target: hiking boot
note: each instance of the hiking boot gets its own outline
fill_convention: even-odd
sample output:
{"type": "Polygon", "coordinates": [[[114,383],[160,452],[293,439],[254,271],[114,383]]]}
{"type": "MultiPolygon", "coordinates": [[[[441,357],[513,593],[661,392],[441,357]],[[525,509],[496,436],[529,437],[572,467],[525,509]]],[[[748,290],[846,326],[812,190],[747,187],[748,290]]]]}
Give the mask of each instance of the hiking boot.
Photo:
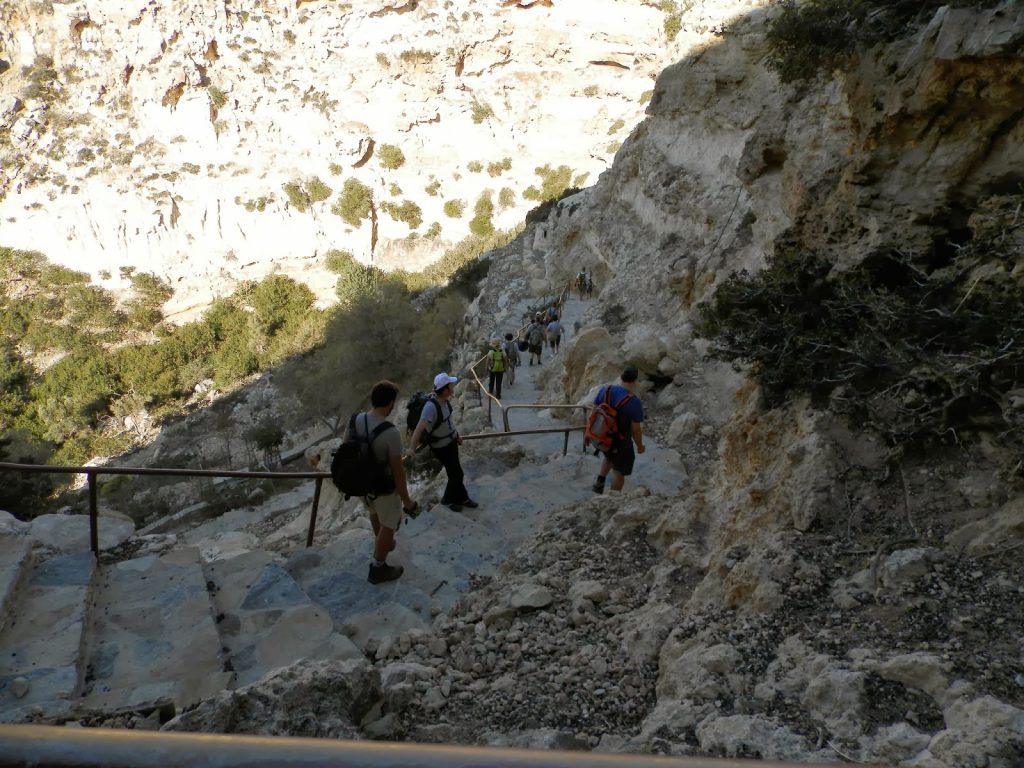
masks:
{"type": "Polygon", "coordinates": [[[461,504],[455,503],[445,503],[445,506],[449,508],[452,511],[457,512],[461,512],[463,508],[461,504]]]}
{"type": "Polygon", "coordinates": [[[604,484],[595,482],[592,487],[593,492],[599,495],[603,494],[604,490],[604,484]]]}
{"type": "Polygon", "coordinates": [[[401,566],[392,566],[385,563],[379,566],[375,564],[371,563],[369,567],[368,580],[372,584],[377,584],[397,580],[403,573],[405,569],[401,566]]]}
{"type": "Polygon", "coordinates": [[[422,509],[418,502],[414,502],[413,506],[410,508],[403,508],[404,513],[411,519],[417,518],[422,510],[422,509]]]}
{"type": "Polygon", "coordinates": [[[462,506],[473,509],[478,508],[479,504],[475,501],[471,499],[466,499],[462,504],[462,506]]]}

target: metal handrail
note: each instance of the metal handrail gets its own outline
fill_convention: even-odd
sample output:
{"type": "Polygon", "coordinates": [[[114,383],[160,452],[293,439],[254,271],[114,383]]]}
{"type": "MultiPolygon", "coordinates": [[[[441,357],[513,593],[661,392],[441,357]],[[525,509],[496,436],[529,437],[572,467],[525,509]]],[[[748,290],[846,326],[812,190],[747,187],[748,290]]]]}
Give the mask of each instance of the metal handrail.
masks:
{"type": "Polygon", "coordinates": [[[753,768],[770,765],[779,768],[830,768],[820,765],[712,758],[674,757],[652,755],[473,747],[416,743],[397,743],[305,738],[157,732],[137,730],[89,729],[34,725],[0,725],[0,766],[48,766],[55,768],[216,768],[291,766],[306,768],[518,768],[753,768]]]}

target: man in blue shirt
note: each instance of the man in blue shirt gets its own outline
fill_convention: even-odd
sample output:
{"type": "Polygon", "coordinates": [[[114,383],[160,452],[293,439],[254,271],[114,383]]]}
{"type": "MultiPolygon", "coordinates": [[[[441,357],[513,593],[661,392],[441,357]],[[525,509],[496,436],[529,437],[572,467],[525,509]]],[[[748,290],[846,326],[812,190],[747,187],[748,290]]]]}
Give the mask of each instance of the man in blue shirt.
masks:
{"type": "Polygon", "coordinates": [[[612,444],[611,448],[603,454],[601,468],[592,489],[597,494],[603,494],[608,471],[612,472],[611,491],[619,491],[623,488],[625,477],[631,474],[634,466],[636,453],[645,453],[641,424],[645,418],[641,400],[634,394],[639,372],[636,367],[629,365],[623,370],[618,384],[607,384],[600,389],[594,401],[595,406],[602,403],[609,388],[611,392],[610,402],[618,411],[618,431],[622,437],[612,444]],[[634,442],[637,448],[634,453],[634,442]]]}

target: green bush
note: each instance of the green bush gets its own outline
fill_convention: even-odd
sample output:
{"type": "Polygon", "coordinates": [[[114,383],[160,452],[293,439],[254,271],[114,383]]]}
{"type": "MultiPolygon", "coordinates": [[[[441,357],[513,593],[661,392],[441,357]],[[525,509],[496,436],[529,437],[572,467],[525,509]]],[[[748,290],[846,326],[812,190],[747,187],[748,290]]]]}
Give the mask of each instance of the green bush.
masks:
{"type": "Polygon", "coordinates": [[[665,12],[666,16],[663,22],[663,30],[668,41],[674,41],[678,35],[682,28],[681,17],[681,12],[676,2],[672,0],[664,0],[660,8],[665,12]]]}
{"type": "Polygon", "coordinates": [[[507,157],[501,160],[501,161],[489,163],[487,167],[488,173],[491,177],[498,177],[504,172],[510,170],[512,166],[511,158],[507,157]]]}
{"type": "Polygon", "coordinates": [[[399,205],[387,202],[381,204],[381,209],[397,220],[406,223],[410,229],[416,229],[422,222],[422,212],[419,206],[410,200],[405,200],[399,205]]]}
{"type": "Polygon", "coordinates": [[[209,97],[211,106],[215,109],[221,109],[227,102],[227,95],[220,89],[212,85],[207,87],[207,92],[209,97]]]}
{"type": "Polygon", "coordinates": [[[302,187],[301,183],[296,181],[283,184],[282,188],[286,195],[292,207],[299,212],[305,212],[308,208],[310,203],[310,199],[302,187]]]}
{"type": "Polygon", "coordinates": [[[305,189],[306,196],[311,204],[327,200],[333,192],[333,189],[316,176],[313,176],[306,182],[305,189]]]}
{"type": "Polygon", "coordinates": [[[479,173],[483,171],[483,166],[481,162],[476,160],[467,162],[467,170],[472,173],[479,173]]]}
{"type": "Polygon", "coordinates": [[[401,149],[395,145],[384,144],[379,147],[377,154],[381,166],[386,169],[390,170],[394,170],[399,168],[406,163],[406,159],[401,149]]]}
{"type": "Polygon", "coordinates": [[[559,198],[570,185],[572,178],[572,168],[562,165],[553,171],[547,163],[544,166],[535,168],[535,172],[541,179],[541,187],[529,186],[522,194],[523,198],[529,200],[543,201],[559,198]]]}
{"type": "Polygon", "coordinates": [[[608,131],[608,135],[613,135],[623,128],[625,125],[625,121],[621,119],[617,119],[617,120],[613,122],[608,131]]]}
{"type": "Polygon", "coordinates": [[[599,88],[596,84],[592,84],[584,87],[583,92],[584,96],[589,97],[593,97],[598,95],[599,91],[599,88]]]}
{"type": "Polygon", "coordinates": [[[325,257],[325,267],[331,271],[339,274],[356,260],[351,252],[343,250],[329,250],[325,257]]]}
{"type": "Polygon", "coordinates": [[[719,286],[713,297],[701,307],[700,333],[713,341],[712,354],[724,360],[750,362],[769,408],[805,395],[886,436],[894,446],[928,440],[961,440],[976,429],[988,430],[1000,442],[1010,441],[1020,455],[1024,422],[1006,395],[1024,384],[1024,322],[1024,283],[1011,274],[1012,251],[1024,240],[1024,220],[1017,216],[1024,194],[987,201],[971,219],[973,238],[915,259],[898,251],[869,257],[848,272],[834,273],[830,262],[794,246],[776,253],[762,272],[734,274],[719,286]]]}
{"type": "Polygon", "coordinates": [[[371,189],[356,179],[349,178],[344,183],[340,197],[332,208],[332,212],[341,217],[343,221],[358,228],[362,221],[369,217],[373,203],[373,197],[371,189]]]}
{"type": "Polygon", "coordinates": [[[514,190],[508,187],[504,187],[499,191],[498,200],[499,207],[503,209],[507,209],[515,204],[515,194],[514,190]]]}
{"type": "Polygon", "coordinates": [[[414,49],[408,49],[400,53],[399,57],[404,63],[413,64],[419,63],[428,64],[436,57],[435,53],[429,51],[414,49]]]}
{"type": "Polygon", "coordinates": [[[766,63],[776,71],[784,82],[810,79],[821,73],[845,65],[851,56],[874,45],[905,37],[931,18],[941,6],[980,8],[994,7],[1000,0],[916,0],[912,2],[892,2],[888,0],[809,0],[798,4],[793,0],[778,2],[779,11],[769,22],[766,35],[769,51],[766,63]]]}
{"type": "Polygon", "coordinates": [[[465,209],[465,202],[461,200],[449,200],[444,203],[443,208],[445,215],[451,218],[461,218],[465,209]]]}
{"type": "Polygon", "coordinates": [[[475,100],[474,101],[471,108],[471,119],[474,124],[479,124],[495,114],[490,106],[475,100]]]}
{"type": "Polygon", "coordinates": [[[435,179],[430,182],[424,189],[427,194],[431,196],[437,196],[439,192],[440,188],[440,182],[435,179]]]}
{"type": "Polygon", "coordinates": [[[493,220],[494,206],[489,192],[484,192],[478,199],[474,207],[474,217],[470,220],[469,227],[470,232],[479,237],[487,237],[494,234],[493,220]]]}

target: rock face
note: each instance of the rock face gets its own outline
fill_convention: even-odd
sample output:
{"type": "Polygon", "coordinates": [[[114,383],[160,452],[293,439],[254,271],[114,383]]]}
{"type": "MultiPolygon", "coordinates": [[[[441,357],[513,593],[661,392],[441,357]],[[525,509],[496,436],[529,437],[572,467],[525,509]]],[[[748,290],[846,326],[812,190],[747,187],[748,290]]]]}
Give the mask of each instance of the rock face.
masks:
{"type": "Polygon", "coordinates": [[[120,270],[128,265],[169,279],[176,292],[170,311],[202,306],[212,295],[228,293],[234,280],[259,278],[274,267],[310,284],[324,299],[332,299],[333,277],[322,267],[326,250],[339,247],[384,267],[421,268],[465,236],[477,200],[486,195],[494,204],[494,226],[510,229],[536,201],[544,180],[534,169],[563,170],[563,183],[591,184],[642,115],[656,74],[685,49],[709,37],[711,27],[746,4],[735,0],[690,3],[679,35],[671,42],[663,30],[666,12],[642,0],[522,5],[430,0],[400,6],[273,0],[247,10],[192,0],[170,4],[89,2],[71,3],[8,2],[0,12],[0,210],[3,246],[40,250],[59,263],[86,271],[109,288],[124,285],[120,270]],[[347,185],[357,181],[373,196],[375,209],[346,222],[333,212],[347,185]],[[468,212],[454,219],[443,211],[444,203],[461,203],[468,212]],[[406,201],[419,208],[421,222],[397,211],[406,201]]]}

